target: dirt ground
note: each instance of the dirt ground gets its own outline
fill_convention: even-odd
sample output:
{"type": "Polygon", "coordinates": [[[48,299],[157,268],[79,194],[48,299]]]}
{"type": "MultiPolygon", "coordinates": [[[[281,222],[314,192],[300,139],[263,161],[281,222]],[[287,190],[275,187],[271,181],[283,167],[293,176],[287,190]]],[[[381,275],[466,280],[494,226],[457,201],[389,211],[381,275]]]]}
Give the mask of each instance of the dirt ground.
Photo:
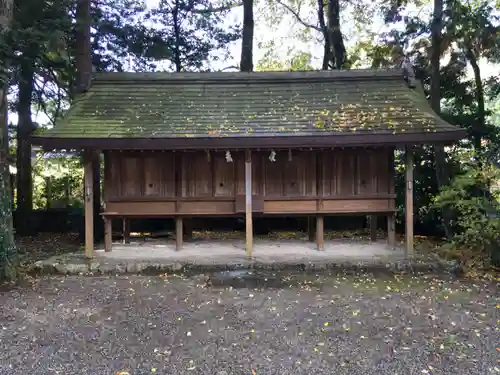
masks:
{"type": "Polygon", "coordinates": [[[33,285],[3,291],[0,295],[0,375],[93,374],[179,374],[229,375],[236,374],[397,374],[401,375],[424,374],[500,374],[499,307],[499,283],[462,281],[429,276],[359,275],[331,274],[312,275],[283,273],[273,274],[224,273],[215,275],[100,277],[50,277],[37,280],[33,285]]]}

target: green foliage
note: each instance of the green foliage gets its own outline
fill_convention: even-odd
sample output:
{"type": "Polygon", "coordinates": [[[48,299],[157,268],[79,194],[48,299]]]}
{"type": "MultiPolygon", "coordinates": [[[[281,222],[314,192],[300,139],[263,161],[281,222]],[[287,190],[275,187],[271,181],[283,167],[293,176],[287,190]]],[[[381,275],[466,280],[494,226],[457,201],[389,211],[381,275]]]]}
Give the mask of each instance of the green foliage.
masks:
{"type": "MultiPolygon", "coordinates": [[[[470,261],[479,258],[487,259],[489,256],[495,265],[500,265],[500,173],[500,169],[494,165],[486,164],[480,169],[475,163],[466,163],[463,168],[463,172],[457,175],[449,186],[442,190],[433,201],[433,207],[440,209],[447,208],[454,214],[454,221],[455,233],[448,246],[455,251],[458,256],[466,254],[466,259],[470,261]]],[[[467,153],[469,160],[472,155],[467,153]]]]}
{"type": "Polygon", "coordinates": [[[81,164],[81,159],[78,155],[70,156],[63,154],[41,154],[34,163],[33,172],[34,176],[33,187],[33,204],[35,209],[44,209],[49,206],[56,207],[83,207],[83,170],[81,164]]]}
{"type": "Polygon", "coordinates": [[[297,52],[292,48],[289,49],[288,54],[289,58],[284,61],[279,59],[276,53],[275,48],[276,46],[274,42],[271,42],[266,45],[266,52],[262,58],[256,63],[256,71],[289,71],[312,70],[311,61],[312,57],[310,52],[297,52]]]}
{"type": "Polygon", "coordinates": [[[223,22],[231,9],[240,4],[228,2],[218,3],[212,0],[161,0],[158,7],[145,15],[145,18],[156,23],[160,28],[161,42],[150,49],[153,51],[161,47],[165,59],[169,62],[168,69],[178,71],[198,71],[208,69],[207,62],[210,58],[216,61],[227,49],[229,44],[240,37],[240,27],[235,25],[224,26],[223,22]]]}

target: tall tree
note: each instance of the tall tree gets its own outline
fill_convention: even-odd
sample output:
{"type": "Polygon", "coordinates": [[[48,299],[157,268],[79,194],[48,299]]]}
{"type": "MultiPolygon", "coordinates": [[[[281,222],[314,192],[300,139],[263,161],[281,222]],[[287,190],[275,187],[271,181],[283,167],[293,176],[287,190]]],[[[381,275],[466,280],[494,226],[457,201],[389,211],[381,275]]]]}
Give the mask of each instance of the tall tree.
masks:
{"type": "MultiPolygon", "coordinates": [[[[441,111],[441,85],[440,62],[442,46],[443,12],[443,0],[434,0],[434,6],[431,30],[432,47],[431,50],[431,79],[430,102],[432,108],[436,114],[440,115],[441,111]]],[[[436,170],[436,177],[439,189],[449,184],[449,175],[446,163],[446,154],[443,145],[436,145],[434,148],[434,154],[436,170]]],[[[448,209],[443,209],[443,226],[447,237],[451,237],[451,217],[448,209]]]]}
{"type": "MultiPolygon", "coordinates": [[[[76,69],[76,94],[78,95],[87,91],[91,83],[92,69],[91,31],[91,0],[78,0],[76,11],[76,31],[75,35],[76,49],[75,63],[76,69]]],[[[100,230],[102,226],[97,226],[100,221],[101,194],[100,193],[100,156],[97,152],[92,155],[93,182],[94,224],[100,230]]],[[[100,233],[100,231],[94,231],[94,233],[100,233]]]]}
{"type": "Polygon", "coordinates": [[[328,0],[326,7],[327,11],[326,22],[323,14],[324,2],[323,0],[318,0],[318,17],[323,34],[324,42],[324,54],[322,68],[323,70],[332,69],[343,69],[346,59],[346,50],[344,45],[343,38],[340,28],[340,9],[339,0],[328,0]]]}
{"type": "Polygon", "coordinates": [[[8,165],[8,119],[7,96],[9,72],[8,62],[10,57],[8,52],[10,43],[7,36],[11,25],[13,13],[13,0],[0,0],[0,46],[1,50],[0,71],[0,124],[1,128],[0,137],[0,279],[14,279],[16,276],[16,250],[13,231],[10,180],[8,165]]]}
{"type": "Polygon", "coordinates": [[[17,148],[16,161],[17,172],[16,177],[16,212],[18,220],[16,220],[16,234],[21,235],[30,235],[33,227],[30,223],[32,214],[33,202],[33,188],[31,146],[29,137],[34,128],[31,111],[35,77],[35,62],[40,53],[40,37],[31,32],[43,16],[44,1],[14,1],[16,7],[14,15],[18,40],[18,58],[15,75],[18,91],[16,110],[18,115],[18,121],[16,131],[17,148]]]}
{"type": "Polygon", "coordinates": [[[148,49],[147,53],[154,58],[166,60],[171,63],[169,68],[177,72],[194,70],[198,71],[208,69],[208,59],[219,59],[218,54],[227,49],[229,43],[236,40],[240,37],[239,29],[233,26],[223,27],[224,18],[232,8],[241,4],[226,1],[214,7],[214,0],[161,0],[158,7],[145,16],[154,21],[162,30],[161,37],[156,37],[154,47],[148,49]]]}
{"type": "Polygon", "coordinates": [[[293,1],[289,3],[287,0],[274,0],[283,7],[303,26],[309,30],[313,30],[320,33],[323,44],[323,49],[322,70],[335,69],[341,69],[346,67],[347,60],[346,49],[344,43],[344,38],[340,26],[341,9],[339,0],[318,0],[314,3],[316,18],[312,21],[308,21],[300,15],[300,10],[301,2],[297,2],[293,1]]]}
{"type": "Polygon", "coordinates": [[[244,72],[249,72],[253,71],[253,49],[254,27],[254,19],[253,10],[254,4],[253,0],[243,0],[243,19],[242,42],[241,55],[240,66],[240,70],[244,72]]]}

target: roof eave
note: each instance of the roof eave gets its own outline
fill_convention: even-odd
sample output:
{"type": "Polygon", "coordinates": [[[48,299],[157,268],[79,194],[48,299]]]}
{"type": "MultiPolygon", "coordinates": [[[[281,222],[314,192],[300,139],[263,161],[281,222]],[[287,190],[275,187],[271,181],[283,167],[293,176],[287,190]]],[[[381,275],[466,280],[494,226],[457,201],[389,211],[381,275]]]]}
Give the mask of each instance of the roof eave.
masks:
{"type": "Polygon", "coordinates": [[[247,148],[251,149],[262,148],[310,148],[351,147],[378,146],[392,146],[396,147],[410,145],[439,144],[448,145],[466,137],[466,132],[463,128],[451,131],[420,133],[404,133],[394,134],[390,133],[374,134],[348,134],[300,136],[219,137],[153,138],[63,138],[36,136],[31,138],[33,144],[42,146],[45,150],[68,149],[82,149],[86,148],[104,150],[183,150],[235,148],[247,148]]]}

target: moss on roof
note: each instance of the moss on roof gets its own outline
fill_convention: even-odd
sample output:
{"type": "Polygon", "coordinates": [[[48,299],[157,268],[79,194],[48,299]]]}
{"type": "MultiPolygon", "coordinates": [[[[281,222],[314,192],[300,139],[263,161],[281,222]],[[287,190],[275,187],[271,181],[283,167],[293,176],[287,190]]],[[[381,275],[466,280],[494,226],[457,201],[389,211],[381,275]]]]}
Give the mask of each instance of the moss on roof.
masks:
{"type": "Polygon", "coordinates": [[[416,133],[456,131],[456,127],[447,123],[432,111],[423,95],[417,90],[409,88],[400,71],[386,70],[352,70],[346,71],[220,73],[102,73],[95,76],[89,91],[75,100],[68,113],[54,128],[40,132],[37,136],[59,138],[155,138],[210,137],[308,136],[344,133],[394,133],[409,132],[416,133]]]}

